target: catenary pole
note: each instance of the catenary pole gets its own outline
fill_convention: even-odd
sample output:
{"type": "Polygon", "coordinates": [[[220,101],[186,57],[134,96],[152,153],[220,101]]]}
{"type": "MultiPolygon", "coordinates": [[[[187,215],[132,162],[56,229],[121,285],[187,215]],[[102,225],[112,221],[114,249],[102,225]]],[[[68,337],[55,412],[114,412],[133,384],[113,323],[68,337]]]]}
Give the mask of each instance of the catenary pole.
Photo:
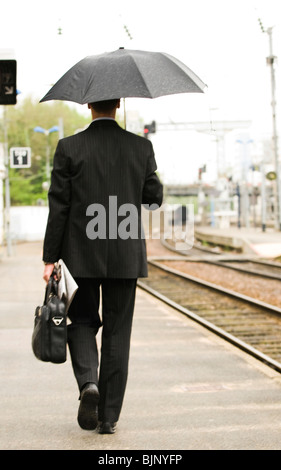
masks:
{"type": "Polygon", "coordinates": [[[6,108],[4,105],[4,119],[3,117],[4,125],[4,155],[6,172],[5,183],[5,229],[7,249],[7,255],[12,256],[11,234],[10,229],[10,193],[9,170],[9,166],[8,143],[8,136],[7,125],[6,108]]]}
{"type": "Polygon", "coordinates": [[[259,19],[260,26],[263,33],[267,32],[269,39],[269,55],[267,58],[267,63],[270,67],[271,73],[271,83],[272,103],[271,101],[272,109],[272,113],[273,135],[272,139],[273,141],[273,146],[275,169],[276,176],[275,185],[275,206],[276,228],[281,231],[281,191],[280,168],[279,160],[278,139],[277,129],[276,106],[276,90],[275,69],[275,65],[277,57],[273,53],[273,41],[272,37],[273,33],[273,27],[270,27],[265,30],[261,21],[261,19],[259,19]]]}
{"type": "Polygon", "coordinates": [[[278,143],[277,127],[276,112],[276,101],[275,94],[276,90],[275,71],[275,64],[276,58],[273,54],[272,27],[267,30],[269,37],[270,56],[267,59],[268,64],[270,65],[271,71],[271,77],[272,99],[272,109],[273,131],[273,147],[275,164],[276,180],[276,219],[277,227],[281,232],[281,188],[280,173],[278,143]]]}

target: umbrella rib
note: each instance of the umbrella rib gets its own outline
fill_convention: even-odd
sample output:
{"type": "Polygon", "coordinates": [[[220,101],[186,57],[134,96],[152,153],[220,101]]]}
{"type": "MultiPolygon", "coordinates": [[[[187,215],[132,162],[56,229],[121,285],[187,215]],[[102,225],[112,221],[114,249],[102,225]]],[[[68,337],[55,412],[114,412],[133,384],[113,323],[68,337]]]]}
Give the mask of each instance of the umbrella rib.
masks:
{"type": "Polygon", "coordinates": [[[135,58],[135,57],[130,56],[130,57],[133,61],[135,64],[137,70],[142,79],[146,89],[151,99],[153,97],[150,89],[146,82],[142,73],[140,70],[140,69],[135,58]]]}
{"type": "MultiPolygon", "coordinates": [[[[138,65],[137,62],[133,56],[129,55],[128,56],[130,59],[135,65],[135,73],[137,70],[137,72],[141,78],[142,84],[144,89],[141,95],[136,94],[136,95],[132,94],[131,97],[139,97],[137,96],[144,97],[148,97],[153,98],[151,91],[148,86],[145,80],[143,75],[140,70],[138,65]],[[148,94],[149,96],[146,95],[148,94]]],[[[86,87],[84,94],[84,98],[88,93],[94,80],[94,71],[90,76],[88,81],[87,88],[86,87]]],[[[127,95],[128,96],[123,96],[123,94],[121,90],[118,94],[116,91],[116,96],[113,97],[115,98],[130,97],[127,95]]],[[[84,103],[83,104],[87,103],[89,101],[84,99],[84,103]]],[[[128,69],[129,71],[129,66],[128,69]]]]}

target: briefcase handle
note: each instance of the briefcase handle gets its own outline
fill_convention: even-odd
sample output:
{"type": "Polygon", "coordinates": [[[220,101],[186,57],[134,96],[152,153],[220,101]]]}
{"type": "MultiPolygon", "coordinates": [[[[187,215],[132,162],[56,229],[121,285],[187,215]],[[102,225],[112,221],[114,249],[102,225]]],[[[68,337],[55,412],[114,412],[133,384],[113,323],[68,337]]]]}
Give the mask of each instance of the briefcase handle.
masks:
{"type": "Polygon", "coordinates": [[[52,295],[57,295],[58,293],[58,282],[54,277],[56,273],[55,274],[54,270],[50,277],[46,287],[45,294],[44,304],[45,306],[52,295]]]}

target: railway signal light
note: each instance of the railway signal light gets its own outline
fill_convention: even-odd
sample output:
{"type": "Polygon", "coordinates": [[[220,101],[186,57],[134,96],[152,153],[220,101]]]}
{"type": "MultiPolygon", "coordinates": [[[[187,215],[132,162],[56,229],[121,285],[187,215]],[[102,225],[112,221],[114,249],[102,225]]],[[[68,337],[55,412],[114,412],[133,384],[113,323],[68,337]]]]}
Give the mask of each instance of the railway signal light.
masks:
{"type": "Polygon", "coordinates": [[[198,179],[201,180],[202,178],[202,173],[204,173],[208,170],[207,169],[206,165],[204,165],[198,169],[198,179]]]}
{"type": "Polygon", "coordinates": [[[16,60],[0,60],[0,105],[12,105],[16,104],[17,91],[16,88],[16,81],[17,65],[16,60]]]}
{"type": "Polygon", "coordinates": [[[149,134],[152,133],[156,133],[156,123],[157,122],[153,121],[149,124],[146,124],[144,127],[143,134],[144,132],[144,137],[148,138],[149,134]]]}

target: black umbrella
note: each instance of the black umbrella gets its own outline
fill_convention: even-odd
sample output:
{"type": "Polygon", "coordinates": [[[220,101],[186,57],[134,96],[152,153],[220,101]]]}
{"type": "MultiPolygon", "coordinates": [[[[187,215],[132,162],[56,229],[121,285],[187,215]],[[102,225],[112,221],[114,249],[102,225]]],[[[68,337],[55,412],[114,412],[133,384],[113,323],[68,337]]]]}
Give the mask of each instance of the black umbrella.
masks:
{"type": "Polygon", "coordinates": [[[112,99],[131,97],[137,97],[154,98],[172,94],[196,92],[202,93],[206,85],[183,63],[166,53],[121,49],[115,51],[93,56],[85,57],[64,74],[58,81],[40,101],[59,100],[72,101],[82,104],[112,99]]]}

